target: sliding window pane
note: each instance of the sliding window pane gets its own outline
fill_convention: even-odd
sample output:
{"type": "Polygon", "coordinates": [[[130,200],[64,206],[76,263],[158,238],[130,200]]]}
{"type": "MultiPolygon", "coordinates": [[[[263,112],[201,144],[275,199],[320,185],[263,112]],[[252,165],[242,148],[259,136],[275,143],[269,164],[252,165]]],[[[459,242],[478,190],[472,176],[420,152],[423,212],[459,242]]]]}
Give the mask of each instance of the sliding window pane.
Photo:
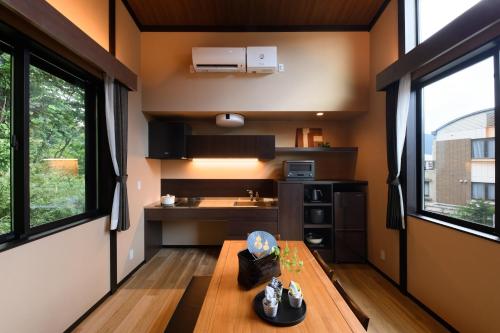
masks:
{"type": "Polygon", "coordinates": [[[423,139],[425,155],[422,167],[424,178],[422,182],[429,182],[431,196],[422,201],[424,210],[430,212],[460,219],[466,221],[493,227],[494,223],[495,153],[495,106],[494,83],[494,61],[491,57],[426,86],[422,90],[422,110],[424,125],[423,139]],[[433,168],[426,168],[425,165],[433,165],[433,168]]]}
{"type": "Polygon", "coordinates": [[[31,227],[37,226],[81,214],[85,212],[85,91],[82,87],[73,84],[32,65],[30,69],[30,120],[29,124],[30,190],[30,223],[31,227]]]}
{"type": "Polygon", "coordinates": [[[481,1],[479,0],[418,0],[418,24],[419,32],[418,30],[419,43],[421,43],[437,32],[466,11],[481,1]]]}
{"type": "Polygon", "coordinates": [[[10,146],[11,128],[11,87],[12,81],[11,70],[12,60],[11,55],[0,51],[0,235],[6,234],[12,232],[11,187],[11,150],[10,146]]]}

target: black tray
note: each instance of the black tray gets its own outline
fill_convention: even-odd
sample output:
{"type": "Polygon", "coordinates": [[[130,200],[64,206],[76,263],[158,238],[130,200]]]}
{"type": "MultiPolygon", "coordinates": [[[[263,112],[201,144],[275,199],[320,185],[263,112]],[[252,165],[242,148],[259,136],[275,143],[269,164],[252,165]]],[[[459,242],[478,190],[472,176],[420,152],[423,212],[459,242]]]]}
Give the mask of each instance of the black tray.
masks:
{"type": "Polygon", "coordinates": [[[295,325],[301,322],[305,319],[306,311],[306,304],[303,299],[301,307],[297,309],[290,306],[288,295],[288,289],[284,288],[282,294],[281,301],[278,307],[277,316],[273,318],[267,317],[264,312],[262,300],[265,296],[265,290],[256,295],[253,302],[253,306],[254,310],[260,318],[274,326],[282,326],[282,327],[295,325]]]}

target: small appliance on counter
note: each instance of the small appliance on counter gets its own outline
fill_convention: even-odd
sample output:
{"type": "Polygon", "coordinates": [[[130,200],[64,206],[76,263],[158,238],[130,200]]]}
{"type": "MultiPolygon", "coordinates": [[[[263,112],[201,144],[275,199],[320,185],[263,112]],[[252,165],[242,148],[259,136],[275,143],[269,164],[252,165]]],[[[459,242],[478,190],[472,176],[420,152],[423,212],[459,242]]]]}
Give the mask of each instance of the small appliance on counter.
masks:
{"type": "Polygon", "coordinates": [[[162,196],[161,199],[161,205],[164,206],[173,206],[175,203],[175,195],[173,195],[167,194],[166,196],[162,196]]]}
{"type": "Polygon", "coordinates": [[[290,160],[283,162],[283,175],[286,180],[315,180],[315,160],[290,160]]]}

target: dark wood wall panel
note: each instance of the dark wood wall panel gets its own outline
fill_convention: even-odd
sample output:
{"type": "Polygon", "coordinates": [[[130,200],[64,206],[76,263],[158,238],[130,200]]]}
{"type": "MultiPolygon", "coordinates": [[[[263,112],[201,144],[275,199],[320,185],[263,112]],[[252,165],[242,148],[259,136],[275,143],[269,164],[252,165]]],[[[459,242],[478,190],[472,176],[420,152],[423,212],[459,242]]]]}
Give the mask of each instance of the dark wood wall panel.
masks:
{"type": "Polygon", "coordinates": [[[274,197],[275,193],[274,189],[275,185],[274,181],[270,179],[229,179],[225,180],[217,179],[161,179],[161,195],[173,194],[179,197],[243,197],[248,196],[246,189],[250,189],[254,191],[258,191],[261,197],[274,197]]]}
{"type": "Polygon", "coordinates": [[[198,27],[215,27],[232,29],[245,28],[249,30],[264,30],[259,27],[271,30],[275,27],[287,28],[300,27],[321,27],[325,29],[335,27],[369,27],[388,2],[383,0],[360,0],[354,1],[310,0],[208,0],[204,1],[192,0],[173,0],[169,1],[157,0],[124,0],[125,4],[144,30],[172,29],[182,27],[194,30],[198,27]]]}

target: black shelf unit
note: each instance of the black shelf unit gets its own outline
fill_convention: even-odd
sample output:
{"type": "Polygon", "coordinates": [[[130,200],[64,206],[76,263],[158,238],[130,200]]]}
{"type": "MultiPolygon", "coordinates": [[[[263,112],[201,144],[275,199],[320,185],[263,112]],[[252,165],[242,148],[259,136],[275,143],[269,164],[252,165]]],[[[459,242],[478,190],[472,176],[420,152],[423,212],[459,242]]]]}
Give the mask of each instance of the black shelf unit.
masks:
{"type": "Polygon", "coordinates": [[[333,195],[331,183],[315,182],[304,184],[303,197],[304,195],[303,204],[304,219],[303,228],[304,241],[311,250],[317,250],[324,259],[330,262],[334,260],[334,250],[335,246],[334,241],[334,226],[333,195]],[[313,233],[324,237],[323,241],[320,245],[310,244],[306,239],[306,235],[309,233],[313,233]],[[320,191],[321,194],[317,201],[312,200],[313,194],[312,196],[313,191],[320,191]],[[321,223],[313,223],[314,215],[316,212],[320,217],[321,223]]]}

